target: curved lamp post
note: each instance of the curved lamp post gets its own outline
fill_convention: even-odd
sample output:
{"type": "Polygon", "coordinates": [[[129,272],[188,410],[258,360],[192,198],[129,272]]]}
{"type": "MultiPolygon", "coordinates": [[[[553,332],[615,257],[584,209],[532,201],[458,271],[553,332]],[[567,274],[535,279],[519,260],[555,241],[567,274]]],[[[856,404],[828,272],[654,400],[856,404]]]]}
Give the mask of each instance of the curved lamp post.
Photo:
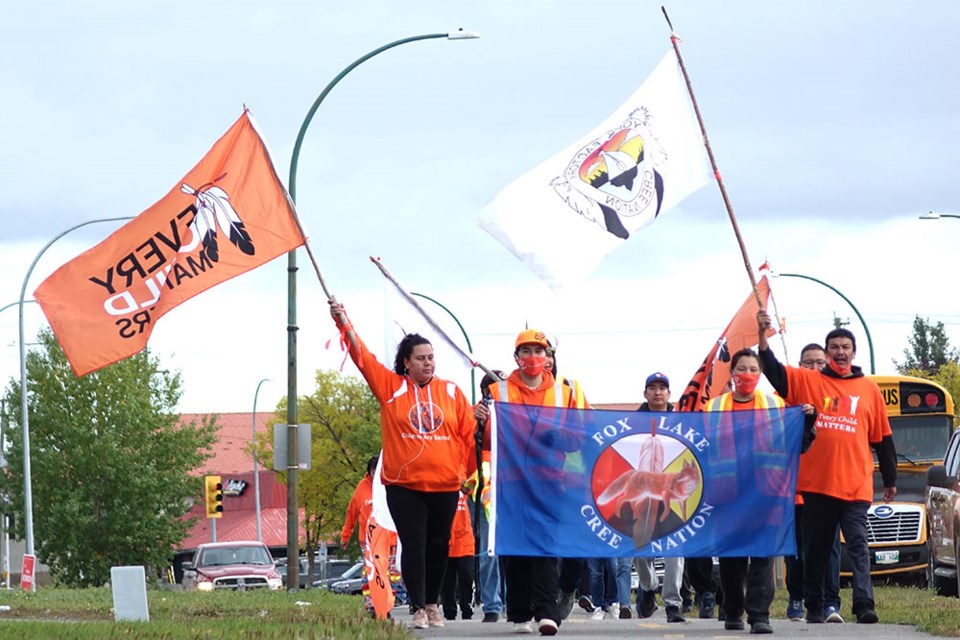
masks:
{"type": "MultiPolygon", "coordinates": [[[[0,307],[0,312],[12,307],[20,305],[20,301],[16,301],[0,307]]],[[[23,304],[31,303],[35,303],[37,300],[23,300],[23,304]]]]}
{"type": "MultiPolygon", "coordinates": [[[[427,300],[435,304],[447,313],[455,322],[459,328],[465,340],[468,353],[472,353],[472,345],[468,335],[460,321],[453,313],[450,309],[435,299],[424,294],[414,292],[410,292],[410,294],[427,300]]],[[[471,367],[470,371],[471,387],[471,404],[476,404],[475,391],[475,367],[471,367]]]]}
{"type": "Polygon", "coordinates": [[[253,404],[252,431],[252,449],[255,499],[256,526],[257,540],[262,542],[261,513],[260,491],[258,465],[256,452],[257,404],[258,395],[262,384],[271,380],[270,378],[263,378],[258,382],[255,393],[253,404]]]}
{"type": "MultiPolygon", "coordinates": [[[[288,313],[287,428],[287,471],[288,475],[287,490],[287,558],[298,557],[298,538],[297,463],[298,459],[297,438],[298,411],[297,406],[297,350],[296,333],[298,329],[296,321],[296,275],[297,267],[296,250],[288,252],[288,313]]],[[[300,152],[308,127],[320,105],[334,87],[355,68],[376,55],[400,45],[421,40],[444,38],[450,40],[475,39],[480,37],[479,33],[460,31],[420,35],[400,39],[382,46],[357,59],[341,71],[321,92],[309,110],[300,128],[292,154],[288,190],[292,200],[296,203],[296,177],[300,152]]],[[[294,591],[298,589],[298,575],[288,571],[287,588],[294,591]]]]}
{"type": "Polygon", "coordinates": [[[937,220],[941,218],[960,218],[960,215],[953,214],[939,213],[931,211],[926,214],[919,216],[919,219],[924,220],[937,220]]]}
{"type": "MultiPolygon", "coordinates": [[[[132,220],[134,216],[119,217],[96,219],[87,221],[73,226],[61,232],[46,244],[36,256],[29,266],[23,281],[19,302],[19,354],[20,376],[21,406],[21,421],[23,436],[24,499],[24,514],[25,554],[34,555],[34,542],[32,500],[31,462],[27,393],[25,339],[23,306],[25,302],[25,294],[30,276],[38,261],[50,246],[62,237],[75,230],[93,223],[132,220]]],[[[32,589],[36,589],[35,580],[32,589]]]]}
{"type": "Polygon", "coordinates": [[[828,288],[837,294],[851,307],[863,326],[869,349],[870,363],[870,371],[871,375],[875,374],[874,350],[871,335],[868,327],[863,317],[852,301],[837,289],[823,281],[813,277],[805,275],[792,273],[780,273],[775,275],[778,277],[797,277],[815,282],[828,288]]]}

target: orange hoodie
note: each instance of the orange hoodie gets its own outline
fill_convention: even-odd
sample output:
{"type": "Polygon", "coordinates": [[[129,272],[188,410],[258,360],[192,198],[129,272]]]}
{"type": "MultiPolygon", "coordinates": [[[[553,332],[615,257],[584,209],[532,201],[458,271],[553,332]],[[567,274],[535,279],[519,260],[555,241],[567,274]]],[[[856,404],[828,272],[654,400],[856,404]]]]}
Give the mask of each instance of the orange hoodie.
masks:
{"type": "Polygon", "coordinates": [[[432,492],[459,491],[464,480],[476,470],[474,439],[476,424],[470,403],[455,383],[435,377],[421,388],[408,377],[399,375],[381,364],[354,332],[358,346],[350,346],[349,353],[380,404],[381,432],[383,455],[382,481],[386,485],[396,485],[419,491],[432,492]]]}
{"type": "Polygon", "coordinates": [[[448,556],[449,558],[472,557],[475,553],[475,540],[466,495],[461,493],[452,525],[448,556]]]}
{"type": "Polygon", "coordinates": [[[356,487],[347,509],[345,522],[341,531],[341,543],[344,547],[349,541],[355,527],[359,522],[360,528],[360,541],[365,544],[365,530],[367,522],[372,511],[373,502],[372,495],[372,479],[369,474],[365,474],[356,487]]]}

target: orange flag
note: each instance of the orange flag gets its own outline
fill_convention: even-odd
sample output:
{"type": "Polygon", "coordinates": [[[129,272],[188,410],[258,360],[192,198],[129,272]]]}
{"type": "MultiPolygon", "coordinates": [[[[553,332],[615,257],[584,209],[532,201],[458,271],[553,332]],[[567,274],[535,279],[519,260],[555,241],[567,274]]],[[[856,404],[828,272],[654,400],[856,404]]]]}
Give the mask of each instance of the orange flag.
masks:
{"type": "Polygon", "coordinates": [[[389,564],[392,546],[396,545],[397,534],[379,525],[374,517],[370,517],[367,522],[367,554],[364,560],[367,566],[369,590],[376,617],[385,620],[394,606],[395,598],[392,588],[389,572],[389,564]]]}
{"type": "MultiPolygon", "coordinates": [[[[759,343],[756,316],[759,310],[757,298],[752,292],[716,342],[688,384],[677,404],[677,411],[700,411],[704,403],[726,391],[730,378],[730,356],[741,349],[755,346],[759,343]]],[[[764,275],[757,284],[759,295],[766,308],[770,292],[768,280],[764,275]]],[[[767,335],[772,335],[776,333],[771,329],[767,335]]]]}
{"type": "Polygon", "coordinates": [[[218,284],[257,267],[305,243],[291,200],[278,178],[265,145],[247,110],[188,174],[162,199],[91,249],[59,268],[34,293],[74,371],[79,377],[137,353],[145,347],[156,321],[175,306],[218,284]]]}

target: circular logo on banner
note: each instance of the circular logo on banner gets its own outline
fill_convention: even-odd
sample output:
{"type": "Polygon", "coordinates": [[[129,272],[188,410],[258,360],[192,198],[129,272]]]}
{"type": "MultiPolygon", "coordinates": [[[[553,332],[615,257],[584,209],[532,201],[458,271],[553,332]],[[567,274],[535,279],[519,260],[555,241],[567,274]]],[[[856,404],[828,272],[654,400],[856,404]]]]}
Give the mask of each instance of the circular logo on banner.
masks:
{"type": "Polygon", "coordinates": [[[408,414],[408,418],[415,431],[423,434],[435,432],[443,423],[444,414],[439,406],[430,402],[420,402],[411,407],[408,414]]]}
{"type": "Polygon", "coordinates": [[[694,455],[682,441],[667,435],[636,434],[620,439],[603,451],[595,463],[591,483],[592,492],[599,513],[609,525],[633,540],[638,549],[682,527],[696,511],[703,493],[703,477],[699,463],[694,455]]]}

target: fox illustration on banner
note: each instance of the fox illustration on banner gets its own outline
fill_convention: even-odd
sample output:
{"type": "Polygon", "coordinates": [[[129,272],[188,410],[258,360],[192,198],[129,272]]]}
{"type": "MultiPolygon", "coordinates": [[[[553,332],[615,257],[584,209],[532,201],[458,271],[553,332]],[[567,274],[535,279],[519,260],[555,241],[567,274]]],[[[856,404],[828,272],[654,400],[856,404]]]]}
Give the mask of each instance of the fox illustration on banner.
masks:
{"type": "Polygon", "coordinates": [[[97,245],[59,268],[38,287],[33,296],[40,304],[76,375],[81,376],[136,353],[145,347],[157,320],[177,305],[218,284],[257,267],[305,243],[292,202],[278,178],[265,145],[247,110],[187,175],[166,196],[97,245]]]}
{"type": "Polygon", "coordinates": [[[491,440],[493,487],[492,493],[491,550],[498,554],[557,557],[756,556],[795,555],[794,502],[804,416],[800,407],[752,411],[661,413],[537,407],[534,414],[524,405],[496,402],[492,413],[491,440]]]}
{"type": "MultiPolygon", "coordinates": [[[[730,357],[740,349],[754,347],[759,343],[756,316],[760,308],[756,296],[751,293],[714,344],[684,390],[677,403],[677,411],[699,411],[706,402],[726,391],[730,380],[730,357]]],[[[757,291],[766,309],[770,293],[769,283],[764,275],[757,283],[757,291]]],[[[768,335],[774,335],[775,331],[769,330],[768,335]]]]}
{"type": "Polygon", "coordinates": [[[598,267],[601,261],[633,233],[648,224],[715,177],[708,164],[702,136],[684,87],[675,53],[670,50],[634,94],[593,131],[507,186],[481,213],[477,222],[554,289],[583,280],[598,267]]]}

